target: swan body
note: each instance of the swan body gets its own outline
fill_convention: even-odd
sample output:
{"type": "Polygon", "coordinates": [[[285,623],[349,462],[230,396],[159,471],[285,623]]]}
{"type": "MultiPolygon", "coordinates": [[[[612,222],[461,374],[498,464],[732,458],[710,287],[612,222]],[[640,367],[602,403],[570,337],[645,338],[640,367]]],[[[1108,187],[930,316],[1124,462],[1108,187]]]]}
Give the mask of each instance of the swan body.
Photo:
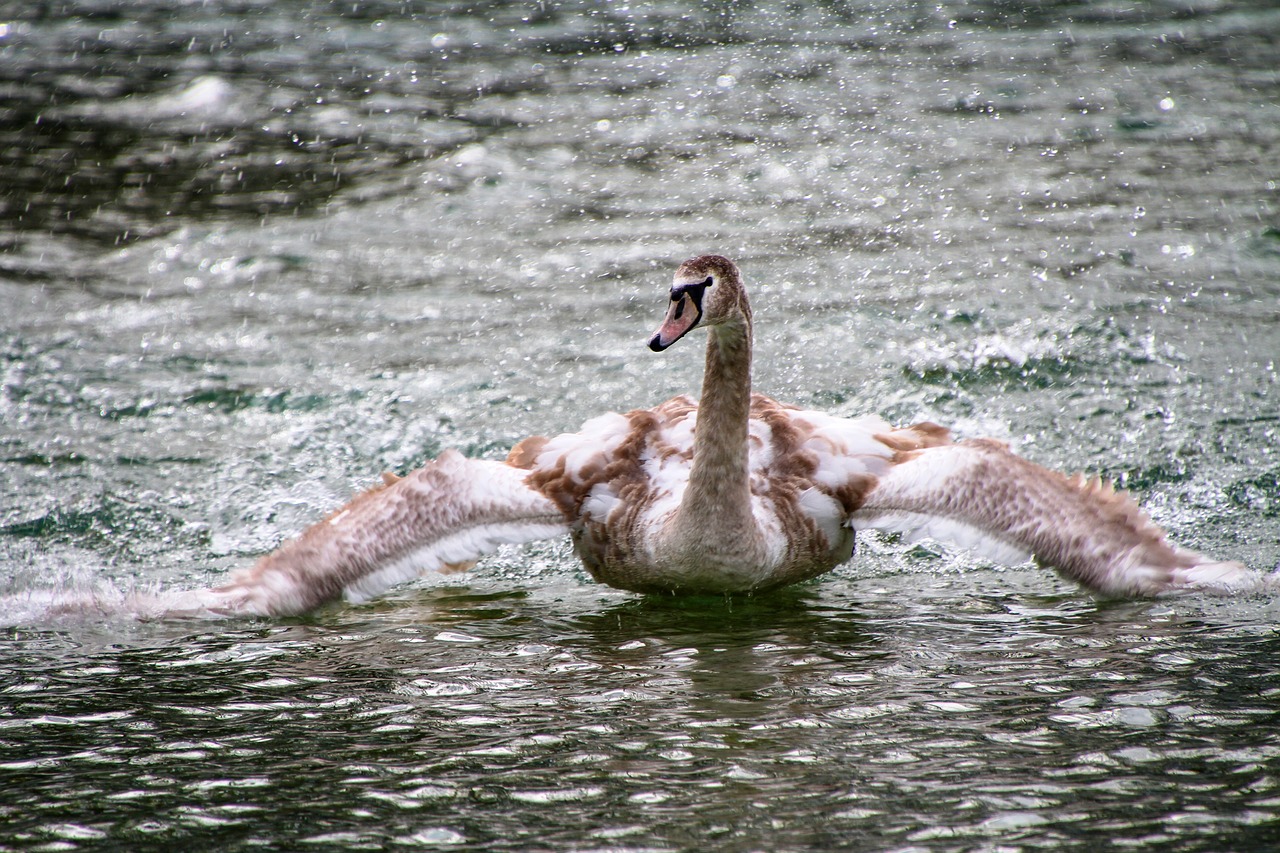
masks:
{"type": "Polygon", "coordinates": [[[852,558],[857,531],[875,528],[956,542],[1004,563],[1037,559],[1099,594],[1142,597],[1191,587],[1230,590],[1247,587],[1257,576],[1236,562],[1221,562],[1173,546],[1131,499],[1097,480],[1063,476],[1022,459],[994,440],[952,441],[946,429],[927,423],[897,429],[876,416],[847,419],[787,406],[751,391],[752,315],[737,267],[726,258],[709,254],[683,263],[676,272],[665,318],[648,345],[661,352],[698,327],[709,334],[701,401],[681,395],[653,408],[596,416],[575,433],[524,439],[503,462],[469,459],[449,450],[417,471],[364,494],[216,589],[189,597],[185,606],[220,613],[289,614],[304,612],[339,596],[359,602],[424,571],[463,569],[498,546],[569,534],[585,567],[600,583],[641,592],[752,593],[820,575],[852,558]]]}

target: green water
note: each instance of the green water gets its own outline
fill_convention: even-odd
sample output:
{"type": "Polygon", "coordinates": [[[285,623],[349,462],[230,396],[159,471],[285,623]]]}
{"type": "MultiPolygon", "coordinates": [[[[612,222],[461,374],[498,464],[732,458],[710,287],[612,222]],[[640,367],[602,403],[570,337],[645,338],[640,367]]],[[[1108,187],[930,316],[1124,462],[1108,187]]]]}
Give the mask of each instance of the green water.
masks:
{"type": "Polygon", "coordinates": [[[995,435],[1042,464],[1114,477],[1183,545],[1265,570],[1280,561],[1280,210],[1280,14],[1269,1],[1174,4],[510,4],[78,3],[0,13],[0,560],[0,849],[978,850],[1082,849],[1265,850],[1280,843],[1277,602],[1268,596],[1101,603],[1036,568],[998,569],[942,548],[867,537],[852,564],[796,588],[750,599],[646,598],[593,585],[562,542],[505,551],[466,575],[426,579],[365,606],[339,605],[296,620],[138,623],[118,613],[52,619],[40,605],[51,589],[207,586],[315,520],[386,471],[406,471],[445,448],[496,458],[523,436],[569,430],[599,411],[647,406],[698,386],[698,347],[655,356],[645,348],[678,261],[711,250],[739,260],[754,296],[759,390],[806,407],[951,424],[960,436],[995,435]]]}

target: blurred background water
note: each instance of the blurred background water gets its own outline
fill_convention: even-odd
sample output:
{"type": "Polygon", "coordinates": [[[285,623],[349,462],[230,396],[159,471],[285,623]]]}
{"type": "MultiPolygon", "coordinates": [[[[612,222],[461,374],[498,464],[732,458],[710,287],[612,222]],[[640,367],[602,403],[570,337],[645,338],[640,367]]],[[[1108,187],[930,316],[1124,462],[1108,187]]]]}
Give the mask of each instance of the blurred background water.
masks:
{"type": "Polygon", "coordinates": [[[364,607],[334,606],[305,619],[140,625],[114,614],[49,621],[37,600],[49,588],[205,585],[262,553],[390,470],[403,472],[448,447],[498,457],[519,437],[569,430],[598,411],[646,406],[698,386],[699,347],[654,356],[644,348],[677,262],[713,250],[741,262],[757,308],[757,387],[783,400],[834,411],[954,424],[959,435],[995,435],[1042,464],[1116,478],[1184,545],[1266,569],[1280,559],[1280,461],[1276,363],[1280,344],[1280,10],[1269,0],[1136,2],[318,2],[0,2],[0,593],[5,593],[0,674],[0,849],[328,849],[795,850],[1266,849],[1280,842],[1279,603],[1265,597],[1099,603],[1045,571],[995,568],[943,549],[869,537],[853,563],[804,586],[746,600],[645,598],[593,585],[561,543],[507,551],[466,575],[428,579],[364,607]]]}

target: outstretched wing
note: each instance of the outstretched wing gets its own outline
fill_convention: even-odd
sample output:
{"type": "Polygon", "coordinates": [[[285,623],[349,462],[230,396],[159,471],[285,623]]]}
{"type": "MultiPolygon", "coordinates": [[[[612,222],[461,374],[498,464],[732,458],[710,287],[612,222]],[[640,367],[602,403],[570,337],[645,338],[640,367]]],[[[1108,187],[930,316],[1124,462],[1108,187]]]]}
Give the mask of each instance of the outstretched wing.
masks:
{"type": "Polygon", "coordinates": [[[506,544],[523,543],[568,533],[568,524],[555,504],[524,483],[527,472],[500,462],[466,458],[454,451],[449,451],[410,474],[363,494],[250,567],[233,575],[230,583],[196,597],[195,603],[203,609],[226,614],[287,615],[303,613],[342,595],[349,601],[363,601],[424,572],[462,567],[506,544]]]}
{"type": "Polygon", "coordinates": [[[1238,563],[1218,561],[1167,543],[1165,535],[1127,495],[1100,481],[1065,476],[1022,459],[994,440],[976,440],[906,451],[877,480],[851,518],[854,529],[872,528],[900,532],[912,541],[927,537],[968,547],[997,562],[1016,563],[1032,558],[1093,590],[1108,595],[1152,595],[1179,588],[1238,589],[1257,584],[1258,576],[1238,563]]]}

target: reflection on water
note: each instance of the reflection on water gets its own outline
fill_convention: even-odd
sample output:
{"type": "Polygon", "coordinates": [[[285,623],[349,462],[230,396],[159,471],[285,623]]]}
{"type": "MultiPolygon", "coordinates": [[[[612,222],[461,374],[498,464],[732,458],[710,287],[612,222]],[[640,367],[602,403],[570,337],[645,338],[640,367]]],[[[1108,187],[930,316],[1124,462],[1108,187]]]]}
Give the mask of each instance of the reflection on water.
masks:
{"type": "Polygon", "coordinates": [[[334,613],[317,623],[187,634],[160,626],[129,641],[36,634],[12,642],[5,674],[8,805],[25,818],[10,826],[9,838],[168,843],[187,837],[236,846],[286,840],[374,846],[421,837],[500,849],[611,843],[677,849],[709,843],[746,850],[768,837],[777,849],[1010,844],[1047,849],[1071,842],[1101,843],[1117,835],[1233,850],[1271,838],[1276,796],[1268,768],[1279,750],[1270,734],[1276,678],[1247,663],[1276,653],[1274,637],[1210,624],[1195,609],[1131,603],[1101,607],[1068,597],[980,596],[959,583],[928,582],[921,601],[909,604],[903,587],[876,590],[843,582],[746,601],[616,598],[615,603],[440,588],[370,614],[334,613]]]}
{"type": "MultiPolygon", "coordinates": [[[[1103,5],[1064,3],[510,4],[78,2],[0,7],[0,564],[5,594],[69,585],[204,584],[275,544],[387,470],[407,470],[446,447],[494,457],[524,435],[570,429],[595,412],[650,404],[697,385],[697,354],[658,361],[642,347],[675,262],[712,249],[741,260],[757,307],[757,384],[782,399],[840,413],[936,420],[1008,440],[1037,461],[1116,477],[1186,546],[1266,567],[1280,559],[1275,352],[1280,352],[1280,224],[1276,211],[1280,13],[1268,2],[1103,5]]],[[[431,579],[379,602],[286,622],[130,624],[112,616],[46,624],[8,600],[0,668],[0,846],[28,849],[458,846],[467,849],[1047,849],[1107,845],[1184,850],[1264,849],[1277,843],[1275,601],[1265,598],[1105,604],[1033,569],[995,572],[956,554],[869,538],[854,563],[810,584],[751,599],[645,598],[593,586],[560,544],[510,551],[463,578],[431,579]]]]}

